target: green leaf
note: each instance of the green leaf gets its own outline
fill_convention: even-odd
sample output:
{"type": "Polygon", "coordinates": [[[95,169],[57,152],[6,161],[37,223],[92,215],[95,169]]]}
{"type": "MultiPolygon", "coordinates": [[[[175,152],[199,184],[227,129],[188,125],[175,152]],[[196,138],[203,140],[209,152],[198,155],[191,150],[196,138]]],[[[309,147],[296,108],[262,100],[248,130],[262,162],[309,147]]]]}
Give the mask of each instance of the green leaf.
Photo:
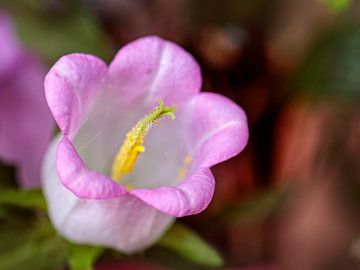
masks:
{"type": "Polygon", "coordinates": [[[59,9],[51,8],[51,5],[47,4],[48,1],[20,0],[15,1],[11,0],[1,0],[8,11],[9,9],[14,19],[19,35],[26,45],[45,59],[51,64],[60,57],[66,54],[77,52],[93,54],[98,56],[105,60],[109,59],[110,46],[110,42],[106,39],[96,18],[89,8],[80,1],[61,1],[59,9]]]}
{"type": "Polygon", "coordinates": [[[7,205],[26,208],[35,208],[43,210],[46,210],[46,205],[45,200],[42,193],[40,189],[33,189],[21,190],[5,188],[1,188],[3,189],[0,189],[0,205],[7,205]]]}
{"type": "Polygon", "coordinates": [[[310,53],[308,58],[300,69],[296,79],[297,89],[309,96],[315,98],[336,98],[344,101],[357,102],[360,98],[360,23],[355,23],[344,22],[335,28],[328,34],[319,41],[310,53]]]}
{"type": "Polygon", "coordinates": [[[286,198],[286,193],[280,190],[273,189],[275,190],[268,190],[264,191],[253,198],[241,203],[235,204],[231,207],[221,214],[220,219],[228,224],[236,222],[240,222],[248,220],[263,220],[269,217],[283,202],[286,198]]]}
{"type": "Polygon", "coordinates": [[[348,8],[349,8],[352,3],[352,0],[322,0],[330,9],[336,12],[340,12],[344,11],[348,8]]]}
{"type": "Polygon", "coordinates": [[[72,243],[66,241],[66,245],[68,249],[68,259],[69,265],[71,270],[91,270],[93,269],[93,265],[100,256],[104,251],[104,248],[96,246],[84,245],[76,245],[72,243]]]}
{"type": "Polygon", "coordinates": [[[57,236],[47,219],[43,219],[32,224],[15,224],[4,221],[0,224],[0,270],[17,270],[21,269],[32,270],[47,270],[60,269],[65,265],[66,257],[66,251],[62,241],[57,236]]]}
{"type": "Polygon", "coordinates": [[[158,243],[159,246],[169,249],[175,252],[185,258],[193,262],[207,266],[212,267],[219,267],[224,263],[222,258],[218,252],[211,246],[201,239],[199,235],[184,225],[177,223],[176,222],[162,238],[158,243]]]}

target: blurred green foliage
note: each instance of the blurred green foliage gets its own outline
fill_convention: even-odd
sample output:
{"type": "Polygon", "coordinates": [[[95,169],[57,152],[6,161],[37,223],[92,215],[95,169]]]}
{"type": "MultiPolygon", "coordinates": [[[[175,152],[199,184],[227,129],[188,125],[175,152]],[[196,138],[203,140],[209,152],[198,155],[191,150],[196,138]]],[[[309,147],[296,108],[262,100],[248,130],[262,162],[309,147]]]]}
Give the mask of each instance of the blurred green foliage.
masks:
{"type": "Polygon", "coordinates": [[[193,262],[203,265],[211,267],[218,267],[224,264],[223,260],[219,253],[212,247],[202,240],[199,235],[187,227],[177,222],[162,238],[158,243],[158,245],[164,247],[173,251],[177,253],[183,257],[193,262]]]}
{"type": "Polygon", "coordinates": [[[297,83],[297,88],[305,94],[320,98],[333,97],[340,98],[352,101],[360,97],[360,23],[355,23],[344,22],[319,41],[310,54],[305,63],[302,67],[296,79],[297,83]]]}
{"type": "Polygon", "coordinates": [[[250,219],[264,221],[280,207],[286,199],[287,194],[283,191],[274,189],[275,190],[270,190],[264,191],[248,201],[242,202],[235,204],[227,209],[221,214],[220,219],[224,221],[227,224],[246,221],[250,219]]]}
{"type": "MultiPolygon", "coordinates": [[[[44,218],[35,220],[25,219],[21,222],[12,218],[8,218],[7,220],[1,220],[0,225],[0,270],[18,270],[22,269],[33,270],[47,270],[60,268],[64,264],[66,257],[66,252],[62,240],[58,237],[48,221],[44,218]]],[[[15,211],[11,211],[13,215],[15,211]]]]}
{"type": "Polygon", "coordinates": [[[337,12],[341,12],[345,10],[350,7],[351,3],[352,5],[352,0],[322,0],[329,8],[337,12]]]}
{"type": "Polygon", "coordinates": [[[72,243],[68,242],[66,242],[66,244],[68,252],[68,262],[71,270],[92,270],[94,264],[99,257],[104,251],[102,247],[86,245],[76,245],[72,243]]]}
{"type": "Polygon", "coordinates": [[[19,190],[11,189],[7,188],[3,188],[1,189],[0,190],[0,206],[3,205],[9,205],[21,207],[31,208],[35,208],[43,210],[46,210],[46,204],[43,196],[41,190],[37,189],[19,190]]]}
{"type": "Polygon", "coordinates": [[[100,27],[96,18],[89,9],[80,1],[53,1],[58,3],[58,6],[52,7],[50,4],[52,1],[35,0],[19,0],[15,1],[7,0],[0,0],[1,6],[7,10],[14,18],[20,36],[26,45],[41,56],[51,64],[63,55],[76,52],[88,53],[96,55],[105,60],[109,60],[111,50],[108,42],[100,27]]]}

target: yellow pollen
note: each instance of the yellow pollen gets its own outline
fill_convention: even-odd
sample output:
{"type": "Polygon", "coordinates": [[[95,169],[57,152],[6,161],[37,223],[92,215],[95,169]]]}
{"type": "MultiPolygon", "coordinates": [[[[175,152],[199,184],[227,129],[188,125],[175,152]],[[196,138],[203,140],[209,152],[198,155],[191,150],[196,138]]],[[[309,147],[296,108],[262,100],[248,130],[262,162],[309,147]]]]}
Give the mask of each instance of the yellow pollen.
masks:
{"type": "Polygon", "coordinates": [[[125,184],[125,189],[129,191],[130,191],[135,187],[133,185],[127,184],[126,186],[125,184]]]}
{"type": "Polygon", "coordinates": [[[175,106],[172,107],[164,106],[163,101],[160,99],[158,99],[159,105],[150,113],[142,119],[128,132],[120,149],[113,162],[112,169],[112,179],[118,182],[119,180],[132,171],[140,154],[146,150],[143,144],[146,136],[150,130],[153,124],[159,124],[159,120],[165,117],[170,117],[171,119],[175,119],[175,115],[174,112],[176,108],[175,106]]]}
{"type": "Polygon", "coordinates": [[[183,165],[179,168],[178,172],[178,176],[179,180],[184,180],[184,179],[186,176],[188,167],[192,161],[192,156],[188,154],[184,157],[183,161],[183,165]]]}

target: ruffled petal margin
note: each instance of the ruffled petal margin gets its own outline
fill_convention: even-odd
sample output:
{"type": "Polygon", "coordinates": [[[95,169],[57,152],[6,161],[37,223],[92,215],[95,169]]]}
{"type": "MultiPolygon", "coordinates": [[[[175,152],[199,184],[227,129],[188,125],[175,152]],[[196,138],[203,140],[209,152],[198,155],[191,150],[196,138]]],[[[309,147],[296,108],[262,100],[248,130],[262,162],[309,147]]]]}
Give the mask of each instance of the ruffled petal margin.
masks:
{"type": "Polygon", "coordinates": [[[229,99],[221,95],[213,93],[203,92],[191,99],[186,106],[185,118],[187,119],[184,129],[185,135],[184,140],[187,144],[188,155],[192,156],[192,164],[191,169],[192,171],[202,167],[210,167],[233,157],[241,152],[248,142],[249,133],[246,114],[238,105],[229,99]]]}
{"type": "MultiPolygon", "coordinates": [[[[213,195],[215,185],[214,178],[211,172],[208,168],[201,168],[178,186],[171,186],[152,189],[135,189],[130,192],[130,196],[134,196],[149,205],[167,214],[178,217],[196,214],[204,210],[210,202],[213,195]]],[[[59,142],[57,151],[56,162],[57,171],[62,184],[74,193],[78,197],[82,199],[105,200],[113,199],[128,194],[128,191],[121,185],[102,174],[88,170],[77,153],[73,145],[67,138],[63,137],[59,142]]]]}
{"type": "Polygon", "coordinates": [[[206,209],[210,202],[214,193],[215,183],[214,178],[209,168],[200,168],[186,180],[184,182],[177,186],[162,187],[154,189],[135,189],[129,193],[155,208],[163,212],[177,217],[181,217],[189,215],[193,215],[201,212],[206,209]]]}

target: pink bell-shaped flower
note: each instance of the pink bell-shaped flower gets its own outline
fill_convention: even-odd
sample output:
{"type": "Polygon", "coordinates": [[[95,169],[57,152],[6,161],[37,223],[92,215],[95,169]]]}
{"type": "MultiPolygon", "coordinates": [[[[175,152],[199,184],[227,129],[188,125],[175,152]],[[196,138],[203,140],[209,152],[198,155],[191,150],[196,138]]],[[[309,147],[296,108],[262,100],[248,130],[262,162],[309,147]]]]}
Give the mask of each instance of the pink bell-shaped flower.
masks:
{"type": "Polygon", "coordinates": [[[127,253],[141,250],[153,244],[172,223],[175,217],[197,214],[207,207],[213,195],[215,182],[210,167],[236,155],[245,147],[248,139],[248,128],[245,114],[239,106],[225,97],[212,93],[200,93],[201,81],[200,68],[192,56],[175,44],[157,37],[152,36],[139,39],[128,44],[119,51],[109,67],[102,61],[94,56],[82,54],[73,54],[62,57],[51,69],[45,79],[45,90],[48,103],[61,132],[48,151],[43,167],[43,186],[49,208],[49,214],[54,225],[63,236],[75,242],[102,245],[127,253]]]}

